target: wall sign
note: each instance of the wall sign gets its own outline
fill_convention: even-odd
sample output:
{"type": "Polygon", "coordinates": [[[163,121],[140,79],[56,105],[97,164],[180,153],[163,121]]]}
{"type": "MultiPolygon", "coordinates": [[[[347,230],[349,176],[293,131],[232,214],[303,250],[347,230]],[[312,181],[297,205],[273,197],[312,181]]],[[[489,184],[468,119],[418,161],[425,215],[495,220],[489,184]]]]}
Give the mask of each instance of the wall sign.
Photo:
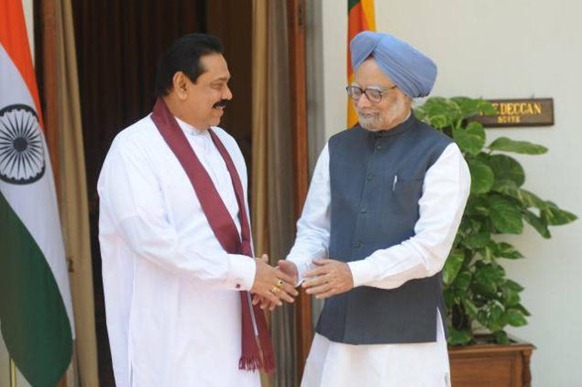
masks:
{"type": "Polygon", "coordinates": [[[547,98],[545,99],[503,99],[489,100],[497,111],[497,115],[482,115],[471,118],[482,123],[484,127],[508,127],[531,126],[550,126],[554,124],[553,98],[547,98]]]}

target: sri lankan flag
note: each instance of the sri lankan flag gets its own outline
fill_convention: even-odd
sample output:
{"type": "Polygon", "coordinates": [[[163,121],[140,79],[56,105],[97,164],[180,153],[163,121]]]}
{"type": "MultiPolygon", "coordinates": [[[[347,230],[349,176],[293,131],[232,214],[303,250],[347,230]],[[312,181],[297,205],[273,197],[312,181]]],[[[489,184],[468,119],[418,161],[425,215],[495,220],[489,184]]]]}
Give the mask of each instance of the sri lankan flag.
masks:
{"type": "Polygon", "coordinates": [[[32,386],[56,386],[70,363],[73,340],[73,318],[67,268],[57,205],[53,176],[42,126],[38,94],[21,0],[0,0],[0,328],[2,337],[10,356],[22,374],[32,386]]]}
{"type": "MultiPolygon", "coordinates": [[[[348,48],[347,61],[347,73],[348,85],[354,81],[354,71],[352,67],[351,54],[349,48],[349,44],[355,35],[364,30],[374,31],[376,30],[374,9],[374,0],[348,0],[348,29],[347,44],[348,48]]],[[[348,128],[353,127],[358,121],[356,112],[350,99],[348,97],[348,117],[347,122],[348,128]]]]}

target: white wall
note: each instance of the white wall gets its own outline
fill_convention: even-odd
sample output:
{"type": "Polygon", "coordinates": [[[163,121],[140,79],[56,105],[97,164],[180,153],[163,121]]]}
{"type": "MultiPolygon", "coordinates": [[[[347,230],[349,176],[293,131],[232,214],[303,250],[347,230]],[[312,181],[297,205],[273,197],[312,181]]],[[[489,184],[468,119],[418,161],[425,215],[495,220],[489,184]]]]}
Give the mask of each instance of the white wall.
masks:
{"type": "Polygon", "coordinates": [[[307,102],[308,118],[308,126],[310,133],[309,146],[311,171],[314,166],[314,162],[329,136],[346,128],[346,114],[347,101],[345,97],[346,75],[346,59],[347,51],[345,41],[347,33],[347,20],[346,11],[347,5],[337,0],[306,0],[306,42],[308,98],[307,102]]]}
{"type": "MultiPolygon", "coordinates": [[[[582,28],[578,19],[582,11],[582,3],[574,0],[543,1],[539,0],[440,0],[376,0],[377,29],[403,38],[433,58],[439,66],[439,76],[432,95],[454,96],[459,95],[489,98],[512,98],[549,97],[554,99],[555,125],[551,127],[500,129],[488,129],[489,139],[504,135],[545,145],[551,150],[546,155],[518,157],[526,169],[527,179],[524,187],[582,217],[582,158],[580,150],[582,135],[579,92],[582,87],[582,28]]],[[[532,358],[533,386],[538,387],[550,386],[567,387],[582,386],[582,357],[578,349],[582,344],[582,221],[552,229],[553,238],[546,241],[530,230],[511,241],[526,255],[525,259],[505,264],[509,276],[524,285],[523,302],[532,314],[526,327],[510,330],[515,335],[538,346],[532,358]]],[[[345,128],[346,41],[347,29],[346,5],[336,0],[322,0],[321,25],[322,57],[318,65],[323,68],[321,79],[314,85],[323,89],[321,110],[309,112],[322,116],[325,138],[345,128]]]]}

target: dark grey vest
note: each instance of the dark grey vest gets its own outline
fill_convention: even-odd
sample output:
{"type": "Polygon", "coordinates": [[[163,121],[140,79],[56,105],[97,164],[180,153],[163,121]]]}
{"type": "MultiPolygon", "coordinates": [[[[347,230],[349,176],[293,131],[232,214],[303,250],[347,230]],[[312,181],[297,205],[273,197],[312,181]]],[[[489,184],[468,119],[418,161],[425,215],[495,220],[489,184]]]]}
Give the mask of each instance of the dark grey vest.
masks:
{"type": "MultiPolygon", "coordinates": [[[[426,172],[450,143],[452,139],[412,117],[390,131],[370,132],[359,127],[339,133],[329,140],[331,198],[331,225],[329,254],[332,259],[348,262],[364,259],[375,251],[398,244],[414,235],[414,227],[419,217],[419,201],[426,172]]],[[[441,272],[433,277],[409,281],[397,289],[387,290],[364,286],[356,288],[346,293],[327,299],[315,330],[332,341],[353,344],[406,343],[431,342],[436,341],[436,312],[438,307],[444,317],[441,282],[441,272]]]]}

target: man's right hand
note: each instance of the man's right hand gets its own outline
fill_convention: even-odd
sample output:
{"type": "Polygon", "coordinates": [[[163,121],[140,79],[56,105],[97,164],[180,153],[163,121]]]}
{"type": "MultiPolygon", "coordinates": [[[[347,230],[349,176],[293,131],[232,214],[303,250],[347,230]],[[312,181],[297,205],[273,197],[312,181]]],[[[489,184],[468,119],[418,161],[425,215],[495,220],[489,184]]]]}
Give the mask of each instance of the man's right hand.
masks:
{"type": "Polygon", "coordinates": [[[267,256],[264,254],[262,258],[255,258],[256,266],[256,272],[254,282],[250,292],[258,296],[272,305],[282,305],[282,301],[290,302],[294,302],[294,297],[298,295],[298,291],[295,289],[296,279],[282,270],[270,266],[267,262],[267,256]]]}

